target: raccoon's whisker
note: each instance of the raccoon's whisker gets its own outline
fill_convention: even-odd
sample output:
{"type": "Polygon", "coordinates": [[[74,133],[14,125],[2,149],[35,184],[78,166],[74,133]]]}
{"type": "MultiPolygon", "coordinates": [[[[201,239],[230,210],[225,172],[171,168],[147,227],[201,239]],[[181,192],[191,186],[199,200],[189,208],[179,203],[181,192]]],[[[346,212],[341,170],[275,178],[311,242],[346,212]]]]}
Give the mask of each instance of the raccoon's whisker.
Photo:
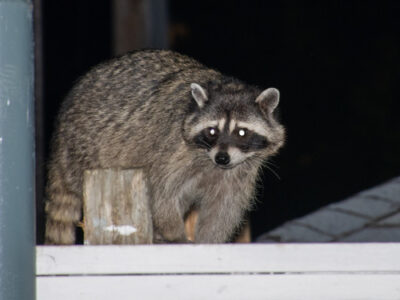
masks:
{"type": "Polygon", "coordinates": [[[274,163],[273,163],[271,158],[270,158],[265,162],[268,164],[275,167],[276,168],[278,168],[278,165],[274,163]]]}
{"type": "Polygon", "coordinates": [[[207,143],[209,142],[203,141],[202,144],[208,146],[206,147],[211,147],[211,144],[207,143]]]}
{"type": "Polygon", "coordinates": [[[279,168],[278,165],[277,165],[273,163],[269,160],[266,160],[265,163],[266,164],[272,167],[279,168]]]}
{"type": "Polygon", "coordinates": [[[255,158],[251,160],[247,160],[247,163],[251,166],[258,166],[262,165],[263,162],[261,162],[263,161],[257,158],[255,158]]]}
{"type": "Polygon", "coordinates": [[[204,140],[199,140],[195,143],[192,144],[196,145],[197,142],[197,145],[206,147],[207,148],[211,148],[211,145],[207,142],[204,140]]]}
{"type": "Polygon", "coordinates": [[[269,171],[276,176],[278,180],[282,180],[281,179],[277,172],[274,170],[269,166],[268,167],[268,163],[264,164],[264,165],[269,171]]]}
{"type": "Polygon", "coordinates": [[[211,148],[211,145],[208,143],[204,141],[201,141],[200,144],[201,145],[205,146],[207,148],[211,148]]]}
{"type": "Polygon", "coordinates": [[[273,164],[272,165],[270,161],[262,159],[262,158],[255,156],[252,157],[252,158],[246,161],[250,166],[260,164],[264,167],[265,167],[279,180],[281,180],[281,178],[279,175],[272,167],[277,167],[277,166],[273,164]]]}
{"type": "Polygon", "coordinates": [[[258,157],[254,156],[252,158],[244,161],[245,164],[251,168],[257,167],[255,168],[257,168],[261,165],[263,165],[264,160],[258,157]]]}

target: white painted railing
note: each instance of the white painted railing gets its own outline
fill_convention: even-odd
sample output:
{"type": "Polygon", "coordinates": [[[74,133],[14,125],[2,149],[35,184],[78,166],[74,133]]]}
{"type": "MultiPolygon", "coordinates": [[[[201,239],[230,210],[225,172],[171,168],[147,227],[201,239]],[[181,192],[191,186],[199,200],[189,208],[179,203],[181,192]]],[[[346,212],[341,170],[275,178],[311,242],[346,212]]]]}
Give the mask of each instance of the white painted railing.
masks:
{"type": "Polygon", "coordinates": [[[391,244],[255,244],[213,245],[159,245],[137,246],[37,246],[37,300],[70,299],[199,299],[328,299],[400,299],[400,244],[391,244]]]}

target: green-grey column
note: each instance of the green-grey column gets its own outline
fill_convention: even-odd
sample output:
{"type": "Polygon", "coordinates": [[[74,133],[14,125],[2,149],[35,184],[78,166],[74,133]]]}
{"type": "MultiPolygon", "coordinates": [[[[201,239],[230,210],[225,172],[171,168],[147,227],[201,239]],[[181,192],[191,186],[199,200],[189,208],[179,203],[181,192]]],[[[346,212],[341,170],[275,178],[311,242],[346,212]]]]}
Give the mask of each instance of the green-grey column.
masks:
{"type": "Polygon", "coordinates": [[[27,0],[0,0],[0,299],[11,300],[35,299],[35,256],[34,193],[34,125],[33,80],[33,45],[32,22],[32,2],[27,0]]]}

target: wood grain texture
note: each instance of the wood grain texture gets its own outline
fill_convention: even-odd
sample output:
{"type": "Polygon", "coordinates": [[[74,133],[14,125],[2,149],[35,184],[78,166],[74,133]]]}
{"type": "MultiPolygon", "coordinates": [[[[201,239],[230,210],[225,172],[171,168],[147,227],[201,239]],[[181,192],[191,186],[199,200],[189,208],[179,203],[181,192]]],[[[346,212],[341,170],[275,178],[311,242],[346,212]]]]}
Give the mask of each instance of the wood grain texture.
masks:
{"type": "Polygon", "coordinates": [[[93,170],[85,171],[84,176],[83,198],[84,206],[84,244],[89,245],[112,244],[147,244],[152,243],[152,221],[149,206],[147,190],[142,169],[121,170],[107,169],[105,170],[93,170]]]}

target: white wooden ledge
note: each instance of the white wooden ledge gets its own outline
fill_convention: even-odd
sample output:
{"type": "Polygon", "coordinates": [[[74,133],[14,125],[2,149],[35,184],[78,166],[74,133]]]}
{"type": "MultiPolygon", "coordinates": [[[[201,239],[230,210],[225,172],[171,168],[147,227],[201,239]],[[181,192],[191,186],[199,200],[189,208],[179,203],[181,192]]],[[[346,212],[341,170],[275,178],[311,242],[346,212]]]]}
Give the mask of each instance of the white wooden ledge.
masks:
{"type": "Polygon", "coordinates": [[[92,246],[37,246],[37,300],[58,299],[236,299],[336,299],[400,299],[400,244],[258,244],[202,245],[92,246]]]}

